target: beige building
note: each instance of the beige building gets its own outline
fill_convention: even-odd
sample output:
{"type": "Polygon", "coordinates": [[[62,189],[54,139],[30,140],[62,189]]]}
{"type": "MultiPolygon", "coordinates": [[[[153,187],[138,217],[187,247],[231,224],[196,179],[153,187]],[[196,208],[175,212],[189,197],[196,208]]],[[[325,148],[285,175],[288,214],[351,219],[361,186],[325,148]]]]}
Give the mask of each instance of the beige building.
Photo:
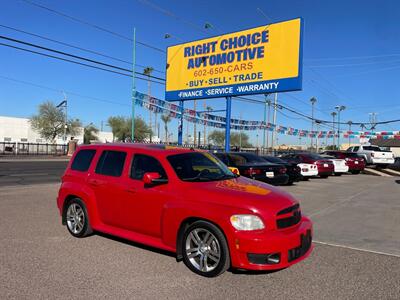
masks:
{"type": "MultiPolygon", "coordinates": [[[[21,143],[50,143],[50,141],[46,141],[46,139],[42,138],[39,133],[32,129],[28,118],[20,118],[14,117],[0,116],[0,142],[21,143]]],[[[103,142],[113,142],[113,136],[112,132],[99,131],[97,135],[98,141],[103,142]]],[[[83,128],[80,128],[80,132],[77,136],[73,136],[73,140],[77,140],[78,144],[83,143],[83,128]]],[[[61,137],[56,140],[56,144],[64,144],[65,142],[61,137]]],[[[71,140],[71,136],[67,136],[67,140],[71,140]]]]}

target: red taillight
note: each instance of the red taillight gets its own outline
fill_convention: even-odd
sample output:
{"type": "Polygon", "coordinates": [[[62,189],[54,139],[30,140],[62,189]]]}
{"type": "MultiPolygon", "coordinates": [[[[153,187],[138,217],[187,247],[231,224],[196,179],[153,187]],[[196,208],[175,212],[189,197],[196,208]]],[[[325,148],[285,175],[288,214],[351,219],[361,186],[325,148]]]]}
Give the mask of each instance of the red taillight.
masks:
{"type": "Polygon", "coordinates": [[[258,169],[249,168],[249,169],[244,170],[243,173],[245,175],[251,176],[255,175],[262,174],[262,170],[258,169]]]}
{"type": "Polygon", "coordinates": [[[286,174],[287,169],[285,168],[280,168],[279,171],[280,174],[286,174]]]}

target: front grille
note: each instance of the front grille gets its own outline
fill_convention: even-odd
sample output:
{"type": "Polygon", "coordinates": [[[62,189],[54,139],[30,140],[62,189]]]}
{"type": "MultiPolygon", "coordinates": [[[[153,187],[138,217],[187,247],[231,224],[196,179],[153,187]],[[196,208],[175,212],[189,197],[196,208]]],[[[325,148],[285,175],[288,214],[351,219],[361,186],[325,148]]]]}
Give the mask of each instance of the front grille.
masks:
{"type": "Polygon", "coordinates": [[[309,229],[306,234],[307,235],[301,235],[301,242],[300,246],[289,250],[288,253],[288,262],[290,262],[299,258],[305,254],[307,253],[307,252],[310,248],[312,243],[312,239],[311,232],[309,229]]]}
{"type": "Polygon", "coordinates": [[[290,207],[282,210],[277,214],[278,218],[276,222],[278,227],[276,228],[281,229],[293,226],[299,223],[301,219],[301,212],[299,208],[299,203],[295,205],[290,207]],[[279,218],[280,215],[285,215],[290,213],[292,213],[292,215],[288,217],[279,218]]]}

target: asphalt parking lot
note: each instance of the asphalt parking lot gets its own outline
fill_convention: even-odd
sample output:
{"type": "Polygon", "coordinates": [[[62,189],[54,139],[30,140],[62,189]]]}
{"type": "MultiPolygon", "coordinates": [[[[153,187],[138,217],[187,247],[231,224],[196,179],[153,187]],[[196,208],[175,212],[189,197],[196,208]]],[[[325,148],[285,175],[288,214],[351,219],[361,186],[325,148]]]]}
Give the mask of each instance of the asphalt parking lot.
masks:
{"type": "Polygon", "coordinates": [[[129,242],[103,235],[96,235],[83,239],[74,239],[61,224],[55,201],[58,188],[58,183],[17,186],[11,185],[0,187],[0,210],[2,214],[0,221],[0,298],[121,298],[152,299],[156,298],[177,299],[189,298],[198,299],[210,298],[219,299],[233,298],[308,299],[399,299],[400,291],[400,186],[398,178],[387,178],[364,175],[346,176],[315,179],[282,188],[299,198],[304,213],[310,215],[315,224],[315,250],[308,259],[287,269],[273,273],[227,272],[217,278],[209,279],[198,276],[191,272],[181,263],[176,263],[173,255],[129,242]]]}

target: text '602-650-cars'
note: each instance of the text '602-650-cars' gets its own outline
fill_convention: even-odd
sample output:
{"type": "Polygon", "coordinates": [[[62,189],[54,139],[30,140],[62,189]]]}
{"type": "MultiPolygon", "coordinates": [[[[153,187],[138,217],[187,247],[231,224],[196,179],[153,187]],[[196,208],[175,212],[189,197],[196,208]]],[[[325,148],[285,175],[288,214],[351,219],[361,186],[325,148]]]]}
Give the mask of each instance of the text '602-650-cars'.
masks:
{"type": "Polygon", "coordinates": [[[84,237],[95,231],[106,233],[176,253],[177,261],[182,260],[189,269],[198,274],[209,277],[217,276],[230,268],[254,270],[273,270],[285,268],[306,258],[312,250],[312,221],[301,214],[299,203],[290,195],[267,184],[233,174],[221,161],[210,153],[186,149],[134,144],[104,144],[79,147],[72,158],[63,176],[58,196],[57,203],[63,222],[74,237],[84,237]]]}

